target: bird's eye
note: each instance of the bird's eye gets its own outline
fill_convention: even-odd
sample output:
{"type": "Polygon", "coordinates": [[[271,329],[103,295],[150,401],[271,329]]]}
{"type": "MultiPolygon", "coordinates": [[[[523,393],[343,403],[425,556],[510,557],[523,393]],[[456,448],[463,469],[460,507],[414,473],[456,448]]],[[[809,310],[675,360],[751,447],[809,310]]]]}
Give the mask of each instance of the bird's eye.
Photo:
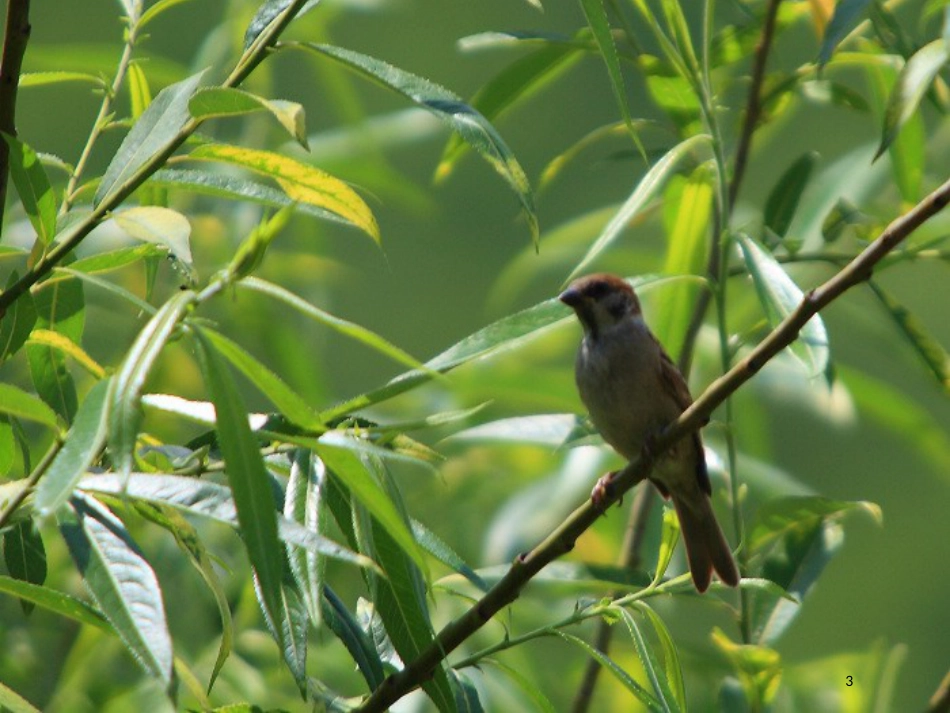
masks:
{"type": "Polygon", "coordinates": [[[627,306],[622,300],[614,300],[606,305],[607,312],[615,319],[620,320],[626,312],[627,306]]]}
{"type": "Polygon", "coordinates": [[[589,285],[586,291],[588,297],[596,301],[601,299],[610,292],[610,287],[604,282],[597,281],[599,282],[594,282],[589,285]]]}

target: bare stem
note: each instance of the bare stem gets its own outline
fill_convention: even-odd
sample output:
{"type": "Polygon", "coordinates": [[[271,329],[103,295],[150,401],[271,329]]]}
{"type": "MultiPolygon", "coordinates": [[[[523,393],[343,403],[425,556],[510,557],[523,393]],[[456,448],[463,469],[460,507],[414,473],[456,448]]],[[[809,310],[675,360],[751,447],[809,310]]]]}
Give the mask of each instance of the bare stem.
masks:
{"type": "MultiPolygon", "coordinates": [[[[23,59],[31,32],[29,18],[30,0],[8,0],[2,55],[0,59],[0,131],[13,136],[17,135],[15,118],[17,94],[23,59]]],[[[2,234],[2,227],[9,175],[9,148],[5,140],[0,139],[0,234],[2,234]]]]}

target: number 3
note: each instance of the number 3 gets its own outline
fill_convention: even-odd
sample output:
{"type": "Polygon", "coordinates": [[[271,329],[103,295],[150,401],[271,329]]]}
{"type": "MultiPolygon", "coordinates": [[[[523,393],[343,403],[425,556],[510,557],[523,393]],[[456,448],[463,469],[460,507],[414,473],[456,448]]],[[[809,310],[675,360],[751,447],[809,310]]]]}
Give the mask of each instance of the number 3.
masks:
{"type": "Polygon", "coordinates": [[[851,686],[853,685],[853,677],[849,675],[850,676],[846,676],[847,682],[847,684],[846,685],[850,687],[851,686]]]}

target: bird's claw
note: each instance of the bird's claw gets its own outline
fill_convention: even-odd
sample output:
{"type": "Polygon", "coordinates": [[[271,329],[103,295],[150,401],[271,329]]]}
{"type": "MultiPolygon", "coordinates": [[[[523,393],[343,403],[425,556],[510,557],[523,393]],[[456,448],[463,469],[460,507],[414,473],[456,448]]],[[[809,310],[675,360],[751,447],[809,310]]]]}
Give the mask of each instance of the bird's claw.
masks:
{"type": "MultiPolygon", "coordinates": [[[[606,501],[611,497],[614,485],[613,480],[617,473],[616,471],[612,471],[598,479],[591,493],[591,500],[594,505],[598,507],[603,507],[606,501]]],[[[618,503],[622,503],[622,498],[618,503]]]]}

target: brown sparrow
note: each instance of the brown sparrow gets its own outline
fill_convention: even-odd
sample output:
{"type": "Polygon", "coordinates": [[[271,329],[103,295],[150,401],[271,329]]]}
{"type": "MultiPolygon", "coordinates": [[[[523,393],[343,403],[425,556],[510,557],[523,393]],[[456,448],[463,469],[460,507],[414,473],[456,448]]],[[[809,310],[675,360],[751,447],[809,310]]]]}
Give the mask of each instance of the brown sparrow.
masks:
{"type": "MultiPolygon", "coordinates": [[[[560,300],[572,308],[579,318],[585,333],[577,355],[575,376],[579,392],[593,423],[607,443],[628,461],[637,458],[642,448],[693,403],[685,380],[644,321],[639,301],[634,291],[624,280],[609,274],[594,274],[574,281],[560,296],[560,300]]],[[[649,479],[665,498],[671,498],[679,520],[694,584],[699,593],[707,590],[713,569],[725,584],[735,587],[739,580],[736,564],[711,507],[711,487],[699,433],[695,432],[679,442],[659,460],[649,479]]],[[[595,503],[604,500],[612,473],[599,480],[592,494],[595,503]]]]}

